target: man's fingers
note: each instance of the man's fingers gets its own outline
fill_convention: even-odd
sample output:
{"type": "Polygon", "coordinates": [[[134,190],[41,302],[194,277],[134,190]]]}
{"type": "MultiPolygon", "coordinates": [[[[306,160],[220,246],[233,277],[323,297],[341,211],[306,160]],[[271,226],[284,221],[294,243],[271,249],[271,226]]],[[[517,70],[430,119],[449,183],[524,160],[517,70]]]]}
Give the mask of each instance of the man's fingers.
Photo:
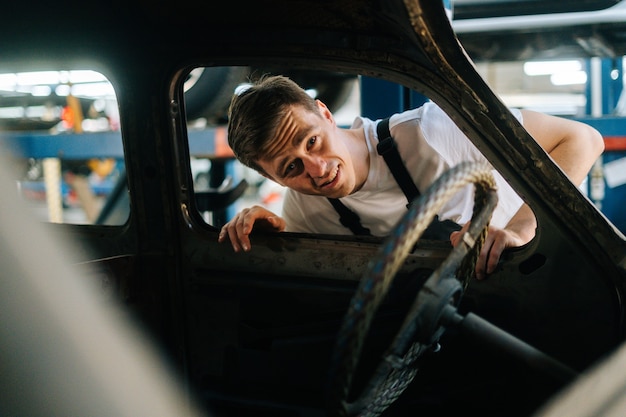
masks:
{"type": "Polygon", "coordinates": [[[458,243],[460,236],[461,232],[457,231],[455,231],[451,233],[450,237],[450,241],[453,247],[456,247],[458,243]]]}
{"type": "Polygon", "coordinates": [[[223,243],[227,234],[227,232],[224,225],[220,230],[220,231],[218,235],[218,241],[219,243],[223,243]]]}
{"type": "Polygon", "coordinates": [[[463,234],[464,233],[469,229],[470,223],[466,222],[459,231],[453,231],[450,236],[450,239],[452,246],[456,246],[459,242],[463,234]]]}
{"type": "Polygon", "coordinates": [[[491,247],[488,258],[486,266],[486,274],[490,274],[494,272],[499,262],[504,248],[502,245],[502,240],[496,240],[491,247]]]}
{"type": "Polygon", "coordinates": [[[501,229],[490,228],[489,232],[478,258],[476,268],[476,275],[477,279],[483,279],[487,275],[493,273],[497,267],[504,249],[508,247],[507,244],[508,233],[501,229]]]}
{"type": "Polygon", "coordinates": [[[268,221],[275,230],[280,232],[284,230],[286,225],[285,224],[285,220],[278,216],[272,216],[267,218],[268,221]]]}
{"type": "Polygon", "coordinates": [[[237,224],[235,223],[230,225],[229,225],[228,229],[227,229],[230,241],[234,251],[238,253],[241,249],[241,245],[240,247],[237,229],[237,224]]]}
{"type": "Polygon", "coordinates": [[[488,258],[492,243],[491,239],[486,239],[484,244],[479,254],[478,258],[476,262],[476,278],[480,280],[485,278],[486,270],[486,263],[488,258]]]}
{"type": "Polygon", "coordinates": [[[218,236],[218,242],[222,243],[226,241],[227,237],[230,241],[234,251],[238,252],[242,250],[249,250],[250,244],[246,234],[244,232],[245,228],[244,221],[241,215],[238,215],[222,227],[218,236]]]}
{"type": "Polygon", "coordinates": [[[252,227],[247,219],[248,219],[247,212],[246,212],[237,219],[236,225],[236,232],[235,236],[238,246],[236,250],[241,249],[244,251],[249,251],[251,246],[250,241],[248,237],[252,229],[252,227]]]}
{"type": "Polygon", "coordinates": [[[281,231],[285,229],[285,221],[280,217],[260,206],[252,206],[254,207],[244,209],[225,225],[222,228],[218,236],[218,242],[225,242],[228,237],[235,252],[246,251],[251,251],[251,244],[249,236],[255,228],[268,229],[273,229],[277,231],[281,231]]]}
{"type": "Polygon", "coordinates": [[[269,217],[266,219],[271,226],[275,228],[279,226],[279,222],[277,218],[273,216],[271,217],[269,217]]]}

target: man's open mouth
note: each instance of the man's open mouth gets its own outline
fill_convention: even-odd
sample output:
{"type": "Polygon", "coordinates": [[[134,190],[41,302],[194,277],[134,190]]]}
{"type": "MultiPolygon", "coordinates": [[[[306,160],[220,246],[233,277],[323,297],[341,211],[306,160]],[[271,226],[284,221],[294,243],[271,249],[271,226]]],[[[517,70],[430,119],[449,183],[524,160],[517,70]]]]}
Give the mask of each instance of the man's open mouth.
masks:
{"type": "Polygon", "coordinates": [[[319,188],[330,188],[334,186],[337,182],[339,177],[339,167],[336,167],[333,173],[331,173],[332,177],[327,181],[319,186],[319,188]]]}

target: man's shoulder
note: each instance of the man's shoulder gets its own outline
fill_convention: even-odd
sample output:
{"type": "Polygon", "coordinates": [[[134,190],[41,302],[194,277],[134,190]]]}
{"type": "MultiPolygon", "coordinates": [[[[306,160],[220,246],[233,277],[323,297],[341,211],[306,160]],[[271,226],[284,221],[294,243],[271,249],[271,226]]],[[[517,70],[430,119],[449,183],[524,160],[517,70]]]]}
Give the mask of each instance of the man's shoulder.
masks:
{"type": "MultiPolygon", "coordinates": [[[[419,107],[390,115],[388,118],[390,122],[390,127],[409,121],[421,119],[425,110],[432,106],[437,106],[433,103],[429,102],[419,107]]],[[[374,120],[364,116],[358,116],[350,127],[352,128],[359,128],[364,127],[366,128],[375,126],[381,119],[374,120]]]]}
{"type": "Polygon", "coordinates": [[[435,117],[443,113],[441,109],[433,102],[428,101],[419,107],[412,109],[399,113],[390,116],[390,128],[404,123],[411,122],[415,122],[420,123],[425,120],[432,116],[435,117]]]}

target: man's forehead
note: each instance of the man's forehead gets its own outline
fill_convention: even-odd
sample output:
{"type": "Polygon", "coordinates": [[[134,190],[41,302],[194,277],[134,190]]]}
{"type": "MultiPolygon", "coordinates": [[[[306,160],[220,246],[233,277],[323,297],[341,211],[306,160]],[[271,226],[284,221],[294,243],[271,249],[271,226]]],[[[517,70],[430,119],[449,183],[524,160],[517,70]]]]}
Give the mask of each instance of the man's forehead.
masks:
{"type": "Polygon", "coordinates": [[[310,131],[314,128],[313,119],[310,111],[306,111],[302,106],[289,106],[285,111],[274,131],[273,137],[268,140],[265,147],[262,151],[262,158],[270,160],[289,150],[306,138],[310,131]]]}

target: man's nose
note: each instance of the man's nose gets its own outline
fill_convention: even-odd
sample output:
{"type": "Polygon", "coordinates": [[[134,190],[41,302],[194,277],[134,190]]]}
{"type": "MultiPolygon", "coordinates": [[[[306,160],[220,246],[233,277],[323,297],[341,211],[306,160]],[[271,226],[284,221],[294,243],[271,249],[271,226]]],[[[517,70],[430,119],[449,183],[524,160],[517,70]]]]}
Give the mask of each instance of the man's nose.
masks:
{"type": "Polygon", "coordinates": [[[304,166],[306,171],[310,177],[315,178],[319,178],[323,177],[326,173],[326,163],[324,159],[319,157],[311,156],[303,159],[304,166]]]}

